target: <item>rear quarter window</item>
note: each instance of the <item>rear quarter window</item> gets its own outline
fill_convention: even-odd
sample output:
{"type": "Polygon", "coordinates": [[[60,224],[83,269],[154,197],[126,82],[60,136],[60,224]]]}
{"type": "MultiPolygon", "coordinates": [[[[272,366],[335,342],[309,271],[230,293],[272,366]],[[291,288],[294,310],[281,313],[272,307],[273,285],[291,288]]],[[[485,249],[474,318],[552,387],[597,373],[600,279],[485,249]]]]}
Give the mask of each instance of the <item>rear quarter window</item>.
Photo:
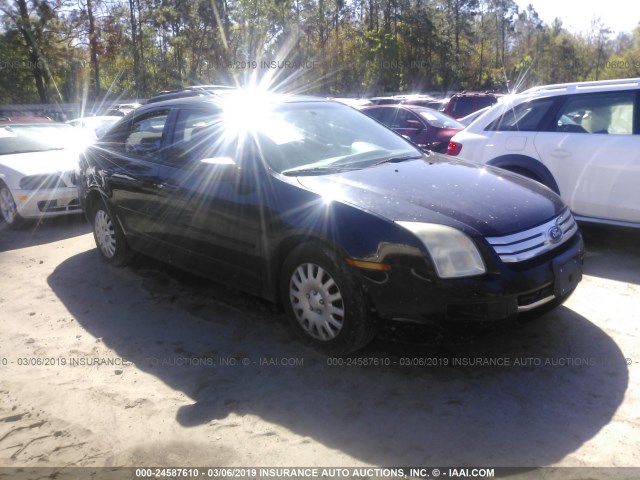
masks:
{"type": "Polygon", "coordinates": [[[560,110],[558,116],[556,131],[564,132],[569,131],[579,133],[629,135],[633,133],[634,108],[636,92],[616,92],[614,93],[603,93],[576,95],[570,97],[560,110]]]}
{"type": "Polygon", "coordinates": [[[474,111],[474,97],[459,97],[454,99],[453,106],[451,110],[455,115],[464,116],[469,114],[474,111]]]}

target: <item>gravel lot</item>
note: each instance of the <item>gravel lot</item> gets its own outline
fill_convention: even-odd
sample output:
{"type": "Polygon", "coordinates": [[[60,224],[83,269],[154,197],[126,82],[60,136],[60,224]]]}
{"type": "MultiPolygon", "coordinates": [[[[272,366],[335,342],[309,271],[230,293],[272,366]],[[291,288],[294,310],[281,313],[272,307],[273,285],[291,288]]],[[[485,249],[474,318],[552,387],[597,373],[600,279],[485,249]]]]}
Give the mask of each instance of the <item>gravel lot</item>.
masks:
{"type": "Polygon", "coordinates": [[[396,326],[385,329],[370,348],[344,360],[328,359],[300,345],[289,330],[280,311],[268,303],[142,258],[122,270],[100,263],[88,225],[78,217],[68,217],[15,232],[0,224],[0,467],[31,466],[370,466],[640,466],[640,333],[640,233],[592,227],[583,229],[588,250],[583,282],[568,303],[539,321],[517,327],[505,326],[472,334],[448,333],[443,336],[423,328],[396,326]]]}

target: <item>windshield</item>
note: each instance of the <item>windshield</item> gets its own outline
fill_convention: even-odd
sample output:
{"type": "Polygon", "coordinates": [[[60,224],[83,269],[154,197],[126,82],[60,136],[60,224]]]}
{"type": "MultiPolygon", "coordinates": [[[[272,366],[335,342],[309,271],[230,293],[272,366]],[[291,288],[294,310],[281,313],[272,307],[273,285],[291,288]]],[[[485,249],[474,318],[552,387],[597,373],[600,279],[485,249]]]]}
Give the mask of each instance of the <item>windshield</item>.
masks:
{"type": "Polygon", "coordinates": [[[430,109],[427,108],[423,109],[414,109],[414,111],[420,114],[428,123],[434,127],[441,128],[452,128],[463,129],[464,125],[452,118],[447,115],[437,111],[430,109]]]}
{"type": "Polygon", "coordinates": [[[409,158],[422,157],[422,153],[401,137],[358,111],[341,105],[318,102],[306,102],[285,104],[265,114],[259,122],[253,122],[256,136],[264,157],[271,168],[280,173],[289,174],[308,174],[317,171],[358,169],[368,167],[386,161],[399,161],[409,158]]]}
{"type": "Polygon", "coordinates": [[[61,149],[71,146],[73,142],[73,127],[62,124],[36,124],[32,125],[8,125],[0,126],[0,155],[34,152],[61,149]]]}

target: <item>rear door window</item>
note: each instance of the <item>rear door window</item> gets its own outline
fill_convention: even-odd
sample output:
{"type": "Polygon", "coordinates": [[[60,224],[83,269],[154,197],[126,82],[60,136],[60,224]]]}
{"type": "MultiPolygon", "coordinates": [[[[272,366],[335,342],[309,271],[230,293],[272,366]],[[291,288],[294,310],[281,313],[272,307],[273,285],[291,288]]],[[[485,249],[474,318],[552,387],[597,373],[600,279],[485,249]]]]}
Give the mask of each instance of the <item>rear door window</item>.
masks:
{"type": "Polygon", "coordinates": [[[558,113],[555,131],[591,134],[605,134],[628,135],[633,134],[633,128],[635,92],[617,92],[615,93],[572,95],[558,113]]]}

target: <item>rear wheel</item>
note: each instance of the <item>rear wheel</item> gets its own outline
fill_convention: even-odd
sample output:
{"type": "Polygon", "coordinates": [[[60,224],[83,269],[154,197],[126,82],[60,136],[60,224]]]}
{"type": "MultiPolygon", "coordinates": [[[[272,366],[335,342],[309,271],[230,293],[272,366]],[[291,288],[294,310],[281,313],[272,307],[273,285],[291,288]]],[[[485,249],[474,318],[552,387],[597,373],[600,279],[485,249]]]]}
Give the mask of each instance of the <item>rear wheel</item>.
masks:
{"type": "Polygon", "coordinates": [[[17,211],[17,207],[14,200],[11,192],[5,183],[0,182],[0,211],[5,222],[12,227],[18,227],[24,224],[24,220],[17,211]]]}
{"type": "Polygon", "coordinates": [[[95,205],[92,214],[92,226],[94,237],[100,257],[106,262],[118,266],[128,263],[132,256],[132,251],[127,242],[123,232],[111,211],[103,200],[98,200],[95,205]]]}
{"type": "Polygon", "coordinates": [[[356,281],[343,260],[330,250],[319,244],[314,243],[297,247],[289,256],[283,266],[281,281],[282,300],[294,328],[304,341],[320,351],[329,354],[344,355],[361,348],[371,341],[375,334],[374,324],[370,317],[364,293],[356,281]]]}

